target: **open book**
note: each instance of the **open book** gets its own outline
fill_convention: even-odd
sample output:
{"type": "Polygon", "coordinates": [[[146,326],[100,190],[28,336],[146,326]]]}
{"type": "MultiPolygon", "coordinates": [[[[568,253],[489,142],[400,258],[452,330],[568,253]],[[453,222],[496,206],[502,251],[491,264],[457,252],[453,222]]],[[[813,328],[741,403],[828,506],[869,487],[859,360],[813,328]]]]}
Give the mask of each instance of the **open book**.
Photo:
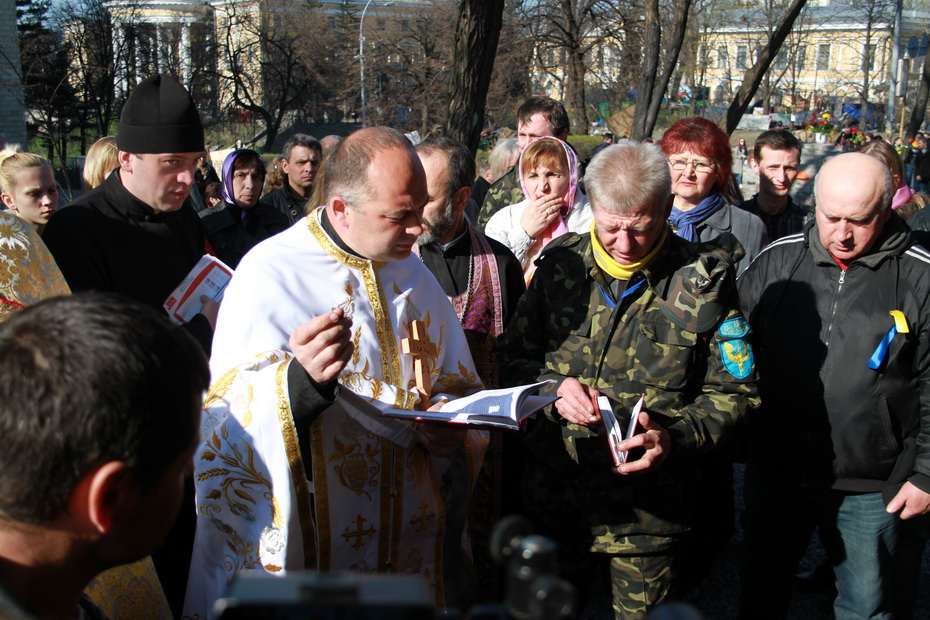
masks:
{"type": "Polygon", "coordinates": [[[616,466],[627,463],[628,451],[621,451],[617,447],[620,442],[631,437],[635,434],[639,416],[644,403],[644,394],[638,401],[632,410],[629,424],[625,436],[613,412],[609,399],[605,396],[598,396],[597,405],[606,430],[612,458],[616,466]]]}
{"type": "Polygon", "coordinates": [[[432,421],[456,423],[495,429],[519,430],[519,423],[532,414],[556,401],[559,397],[547,397],[534,394],[540,387],[553,381],[549,380],[538,383],[516,387],[480,391],[472,395],[451,400],[442,406],[439,411],[430,411],[387,409],[382,412],[385,416],[423,421],[432,421]]]}

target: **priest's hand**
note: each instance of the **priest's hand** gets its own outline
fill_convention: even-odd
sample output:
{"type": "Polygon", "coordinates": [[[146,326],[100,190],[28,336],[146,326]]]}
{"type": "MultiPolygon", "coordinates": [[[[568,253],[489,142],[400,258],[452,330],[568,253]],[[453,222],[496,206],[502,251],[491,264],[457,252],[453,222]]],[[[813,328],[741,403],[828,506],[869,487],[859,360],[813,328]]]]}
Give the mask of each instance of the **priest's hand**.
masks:
{"type": "Polygon", "coordinates": [[[420,442],[428,452],[437,457],[447,457],[454,453],[464,444],[467,431],[464,427],[442,423],[428,423],[416,423],[414,427],[420,442]]]}
{"type": "Polygon", "coordinates": [[[600,422],[600,415],[593,405],[599,395],[598,391],[591,387],[580,383],[577,379],[570,377],[563,380],[557,391],[557,395],[562,397],[555,402],[555,407],[560,416],[572,423],[584,426],[591,426],[600,422]]]}
{"type": "Polygon", "coordinates": [[[338,308],[326,314],[318,316],[298,327],[289,340],[290,349],[313,381],[318,384],[325,384],[336,379],[345,367],[353,352],[353,345],[351,341],[351,319],[345,317],[343,308],[338,308]]]}
{"type": "Polygon", "coordinates": [[[215,328],[217,320],[219,305],[217,302],[202,294],[201,299],[202,306],[199,313],[206,318],[212,331],[215,331],[215,328]]]}
{"type": "Polygon", "coordinates": [[[644,455],[639,459],[622,464],[613,468],[614,472],[623,475],[642,473],[653,470],[660,466],[669,455],[671,448],[671,438],[667,430],[658,424],[652,421],[647,412],[644,410],[640,412],[638,421],[641,431],[630,438],[622,441],[616,446],[620,451],[642,448],[646,449],[644,455]]]}
{"type": "Polygon", "coordinates": [[[521,218],[520,223],[527,235],[531,239],[536,239],[550,224],[555,218],[560,216],[560,212],[563,202],[563,198],[555,195],[542,195],[535,199],[531,199],[521,218]]]}

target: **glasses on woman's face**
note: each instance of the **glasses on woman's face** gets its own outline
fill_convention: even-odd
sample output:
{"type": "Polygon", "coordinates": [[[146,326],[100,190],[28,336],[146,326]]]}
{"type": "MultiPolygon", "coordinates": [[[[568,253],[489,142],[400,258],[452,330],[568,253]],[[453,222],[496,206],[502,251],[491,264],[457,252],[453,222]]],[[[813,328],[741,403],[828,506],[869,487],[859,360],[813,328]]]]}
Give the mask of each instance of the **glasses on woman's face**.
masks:
{"type": "Polygon", "coordinates": [[[673,159],[669,159],[668,162],[672,170],[679,171],[684,171],[690,164],[696,173],[705,174],[712,172],[715,166],[715,162],[710,162],[697,160],[673,159]]]}

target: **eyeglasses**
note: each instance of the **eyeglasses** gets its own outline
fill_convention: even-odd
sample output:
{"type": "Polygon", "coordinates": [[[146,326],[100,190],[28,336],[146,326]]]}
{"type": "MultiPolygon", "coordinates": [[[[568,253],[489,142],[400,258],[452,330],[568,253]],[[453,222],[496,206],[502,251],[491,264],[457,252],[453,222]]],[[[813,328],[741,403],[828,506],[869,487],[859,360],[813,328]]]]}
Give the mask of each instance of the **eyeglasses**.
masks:
{"type": "Polygon", "coordinates": [[[693,160],[675,159],[669,159],[668,162],[672,170],[679,171],[684,171],[690,163],[696,173],[705,174],[712,172],[716,164],[715,162],[710,162],[693,160]]]}

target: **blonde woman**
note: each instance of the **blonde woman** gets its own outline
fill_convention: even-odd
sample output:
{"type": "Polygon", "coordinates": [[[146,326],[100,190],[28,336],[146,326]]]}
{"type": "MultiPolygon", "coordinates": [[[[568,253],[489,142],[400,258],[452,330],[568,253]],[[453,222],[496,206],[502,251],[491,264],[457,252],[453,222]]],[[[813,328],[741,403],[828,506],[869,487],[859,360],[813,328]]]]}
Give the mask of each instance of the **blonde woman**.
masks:
{"type": "Polygon", "coordinates": [[[5,207],[30,224],[41,235],[48,220],[56,212],[58,204],[58,190],[51,165],[46,159],[33,153],[19,152],[18,147],[14,146],[0,152],[0,197],[5,207]]]}
{"type": "Polygon", "coordinates": [[[117,158],[118,152],[115,136],[106,136],[96,141],[90,148],[86,155],[83,172],[84,188],[88,191],[100,185],[113,170],[120,166],[117,158]]]}

